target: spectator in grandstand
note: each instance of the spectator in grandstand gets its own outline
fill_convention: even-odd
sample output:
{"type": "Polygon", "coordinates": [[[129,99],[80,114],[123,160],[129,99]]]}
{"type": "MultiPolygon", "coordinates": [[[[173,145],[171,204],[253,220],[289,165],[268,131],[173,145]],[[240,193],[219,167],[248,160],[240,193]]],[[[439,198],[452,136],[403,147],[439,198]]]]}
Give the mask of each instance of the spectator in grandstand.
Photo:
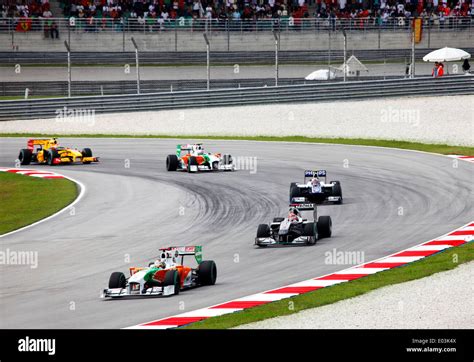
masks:
{"type": "Polygon", "coordinates": [[[52,39],[59,39],[59,35],[58,24],[53,20],[50,25],[50,35],[52,39]]]}
{"type": "Polygon", "coordinates": [[[433,78],[437,78],[438,76],[438,72],[439,64],[440,63],[436,62],[435,61],[434,66],[432,70],[432,74],[433,78]]]}
{"type": "Polygon", "coordinates": [[[464,73],[468,74],[471,67],[469,63],[468,59],[465,59],[463,63],[462,68],[464,72],[464,73]]]}
{"type": "Polygon", "coordinates": [[[440,77],[444,76],[444,64],[440,62],[439,64],[438,71],[438,77],[440,77]]]}

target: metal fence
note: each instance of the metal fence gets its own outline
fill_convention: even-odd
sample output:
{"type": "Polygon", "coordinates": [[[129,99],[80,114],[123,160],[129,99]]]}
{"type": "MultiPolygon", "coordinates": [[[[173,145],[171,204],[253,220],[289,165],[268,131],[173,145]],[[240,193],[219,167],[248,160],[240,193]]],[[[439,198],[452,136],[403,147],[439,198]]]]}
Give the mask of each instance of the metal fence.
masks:
{"type": "MultiPolygon", "coordinates": [[[[401,17],[391,17],[384,20],[372,17],[368,18],[341,19],[333,18],[296,18],[256,19],[238,20],[228,19],[224,20],[207,18],[199,19],[181,17],[176,19],[150,18],[139,19],[135,18],[72,18],[0,18],[0,33],[10,34],[16,32],[35,31],[44,32],[46,37],[51,29],[56,28],[61,32],[153,32],[169,31],[200,32],[262,32],[277,31],[281,32],[298,31],[326,31],[331,30],[336,31],[344,29],[348,31],[410,31],[413,18],[401,17]]],[[[434,31],[458,31],[469,30],[474,27],[474,17],[453,17],[440,18],[422,18],[423,29],[434,31]]]]}
{"type": "Polygon", "coordinates": [[[64,98],[33,100],[0,101],[0,120],[24,119],[33,118],[54,118],[61,111],[66,108],[72,110],[92,110],[96,113],[106,113],[140,111],[203,107],[301,102],[312,102],[385,97],[396,97],[414,95],[441,95],[474,94],[474,76],[453,76],[444,78],[434,79],[430,77],[412,79],[357,82],[343,82],[320,84],[254,88],[246,88],[235,90],[220,90],[156,93],[143,95],[64,98]]]}

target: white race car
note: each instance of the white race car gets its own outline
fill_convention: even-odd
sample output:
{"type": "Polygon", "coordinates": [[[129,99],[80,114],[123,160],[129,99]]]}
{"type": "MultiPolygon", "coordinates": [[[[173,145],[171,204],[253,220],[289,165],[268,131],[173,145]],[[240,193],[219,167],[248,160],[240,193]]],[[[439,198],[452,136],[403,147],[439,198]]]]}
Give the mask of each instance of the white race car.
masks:
{"type": "Polygon", "coordinates": [[[215,285],[217,274],[217,270],[215,262],[211,260],[202,260],[202,246],[184,246],[182,247],[172,247],[160,249],[160,257],[155,261],[150,263],[148,267],[129,267],[130,277],[126,278],[122,272],[115,272],[111,274],[108,288],[103,290],[101,296],[103,298],[110,298],[130,296],[167,296],[177,294],[182,290],[205,285],[215,285]],[[197,263],[197,267],[191,267],[183,265],[185,255],[194,255],[197,263]]]}
{"type": "Polygon", "coordinates": [[[290,194],[289,196],[291,204],[310,203],[319,204],[327,202],[331,203],[342,204],[343,201],[341,185],[339,181],[332,181],[327,183],[326,177],[327,175],[326,170],[318,170],[314,171],[310,170],[305,170],[304,175],[304,182],[302,183],[293,182],[290,186],[290,194]]]}

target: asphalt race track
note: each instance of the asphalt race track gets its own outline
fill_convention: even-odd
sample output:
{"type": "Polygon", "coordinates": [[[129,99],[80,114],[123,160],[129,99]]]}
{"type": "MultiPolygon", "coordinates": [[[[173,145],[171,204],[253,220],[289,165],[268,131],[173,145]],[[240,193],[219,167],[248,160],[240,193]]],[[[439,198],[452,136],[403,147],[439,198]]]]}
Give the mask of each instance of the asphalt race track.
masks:
{"type": "MultiPolygon", "coordinates": [[[[73,177],[87,186],[86,194],[72,213],[66,212],[46,222],[0,239],[1,249],[39,251],[39,265],[36,270],[26,266],[0,266],[0,328],[121,328],[200,308],[340,270],[350,266],[325,263],[325,251],[364,251],[366,261],[381,257],[438,236],[473,220],[474,165],[461,161],[455,169],[452,159],[436,155],[398,150],[331,145],[262,143],[239,141],[205,141],[206,150],[231,154],[235,157],[258,157],[257,173],[241,170],[231,173],[210,173],[190,174],[179,172],[168,173],[165,168],[165,155],[174,153],[175,145],[186,141],[150,139],[60,139],[65,146],[90,147],[101,160],[99,164],[54,167],[54,171],[73,177]],[[99,298],[100,290],[107,286],[110,273],[116,271],[128,272],[129,265],[145,266],[158,255],[158,248],[171,245],[190,245],[203,244],[204,259],[215,259],[218,269],[217,285],[182,292],[179,296],[163,298],[121,299],[104,301],[99,298]],[[319,215],[331,215],[333,222],[333,238],[320,240],[315,246],[256,249],[253,244],[257,226],[287,212],[290,181],[302,181],[304,169],[327,169],[330,180],[341,180],[345,204],[319,207],[319,215]]],[[[19,149],[25,147],[25,138],[0,139],[0,167],[13,167],[19,149]]],[[[47,170],[49,166],[35,166],[47,170]]]]}

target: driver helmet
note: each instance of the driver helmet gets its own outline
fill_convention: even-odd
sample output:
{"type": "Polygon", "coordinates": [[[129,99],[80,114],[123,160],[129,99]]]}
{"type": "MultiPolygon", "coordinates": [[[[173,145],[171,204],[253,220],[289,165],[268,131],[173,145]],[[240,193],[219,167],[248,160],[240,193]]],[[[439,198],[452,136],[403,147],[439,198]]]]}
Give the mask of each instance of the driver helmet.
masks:
{"type": "Polygon", "coordinates": [[[316,186],[320,184],[320,181],[318,177],[316,176],[314,176],[311,180],[311,184],[312,186],[316,186]]]}
{"type": "Polygon", "coordinates": [[[300,213],[298,209],[294,207],[291,207],[289,210],[289,218],[292,219],[297,219],[295,218],[299,217],[300,213]]]}
{"type": "Polygon", "coordinates": [[[156,260],[155,263],[155,267],[157,268],[166,269],[166,263],[162,260],[156,260]]]}
{"type": "Polygon", "coordinates": [[[197,144],[193,146],[193,151],[197,154],[202,154],[203,152],[203,148],[201,144],[197,144]]]}

